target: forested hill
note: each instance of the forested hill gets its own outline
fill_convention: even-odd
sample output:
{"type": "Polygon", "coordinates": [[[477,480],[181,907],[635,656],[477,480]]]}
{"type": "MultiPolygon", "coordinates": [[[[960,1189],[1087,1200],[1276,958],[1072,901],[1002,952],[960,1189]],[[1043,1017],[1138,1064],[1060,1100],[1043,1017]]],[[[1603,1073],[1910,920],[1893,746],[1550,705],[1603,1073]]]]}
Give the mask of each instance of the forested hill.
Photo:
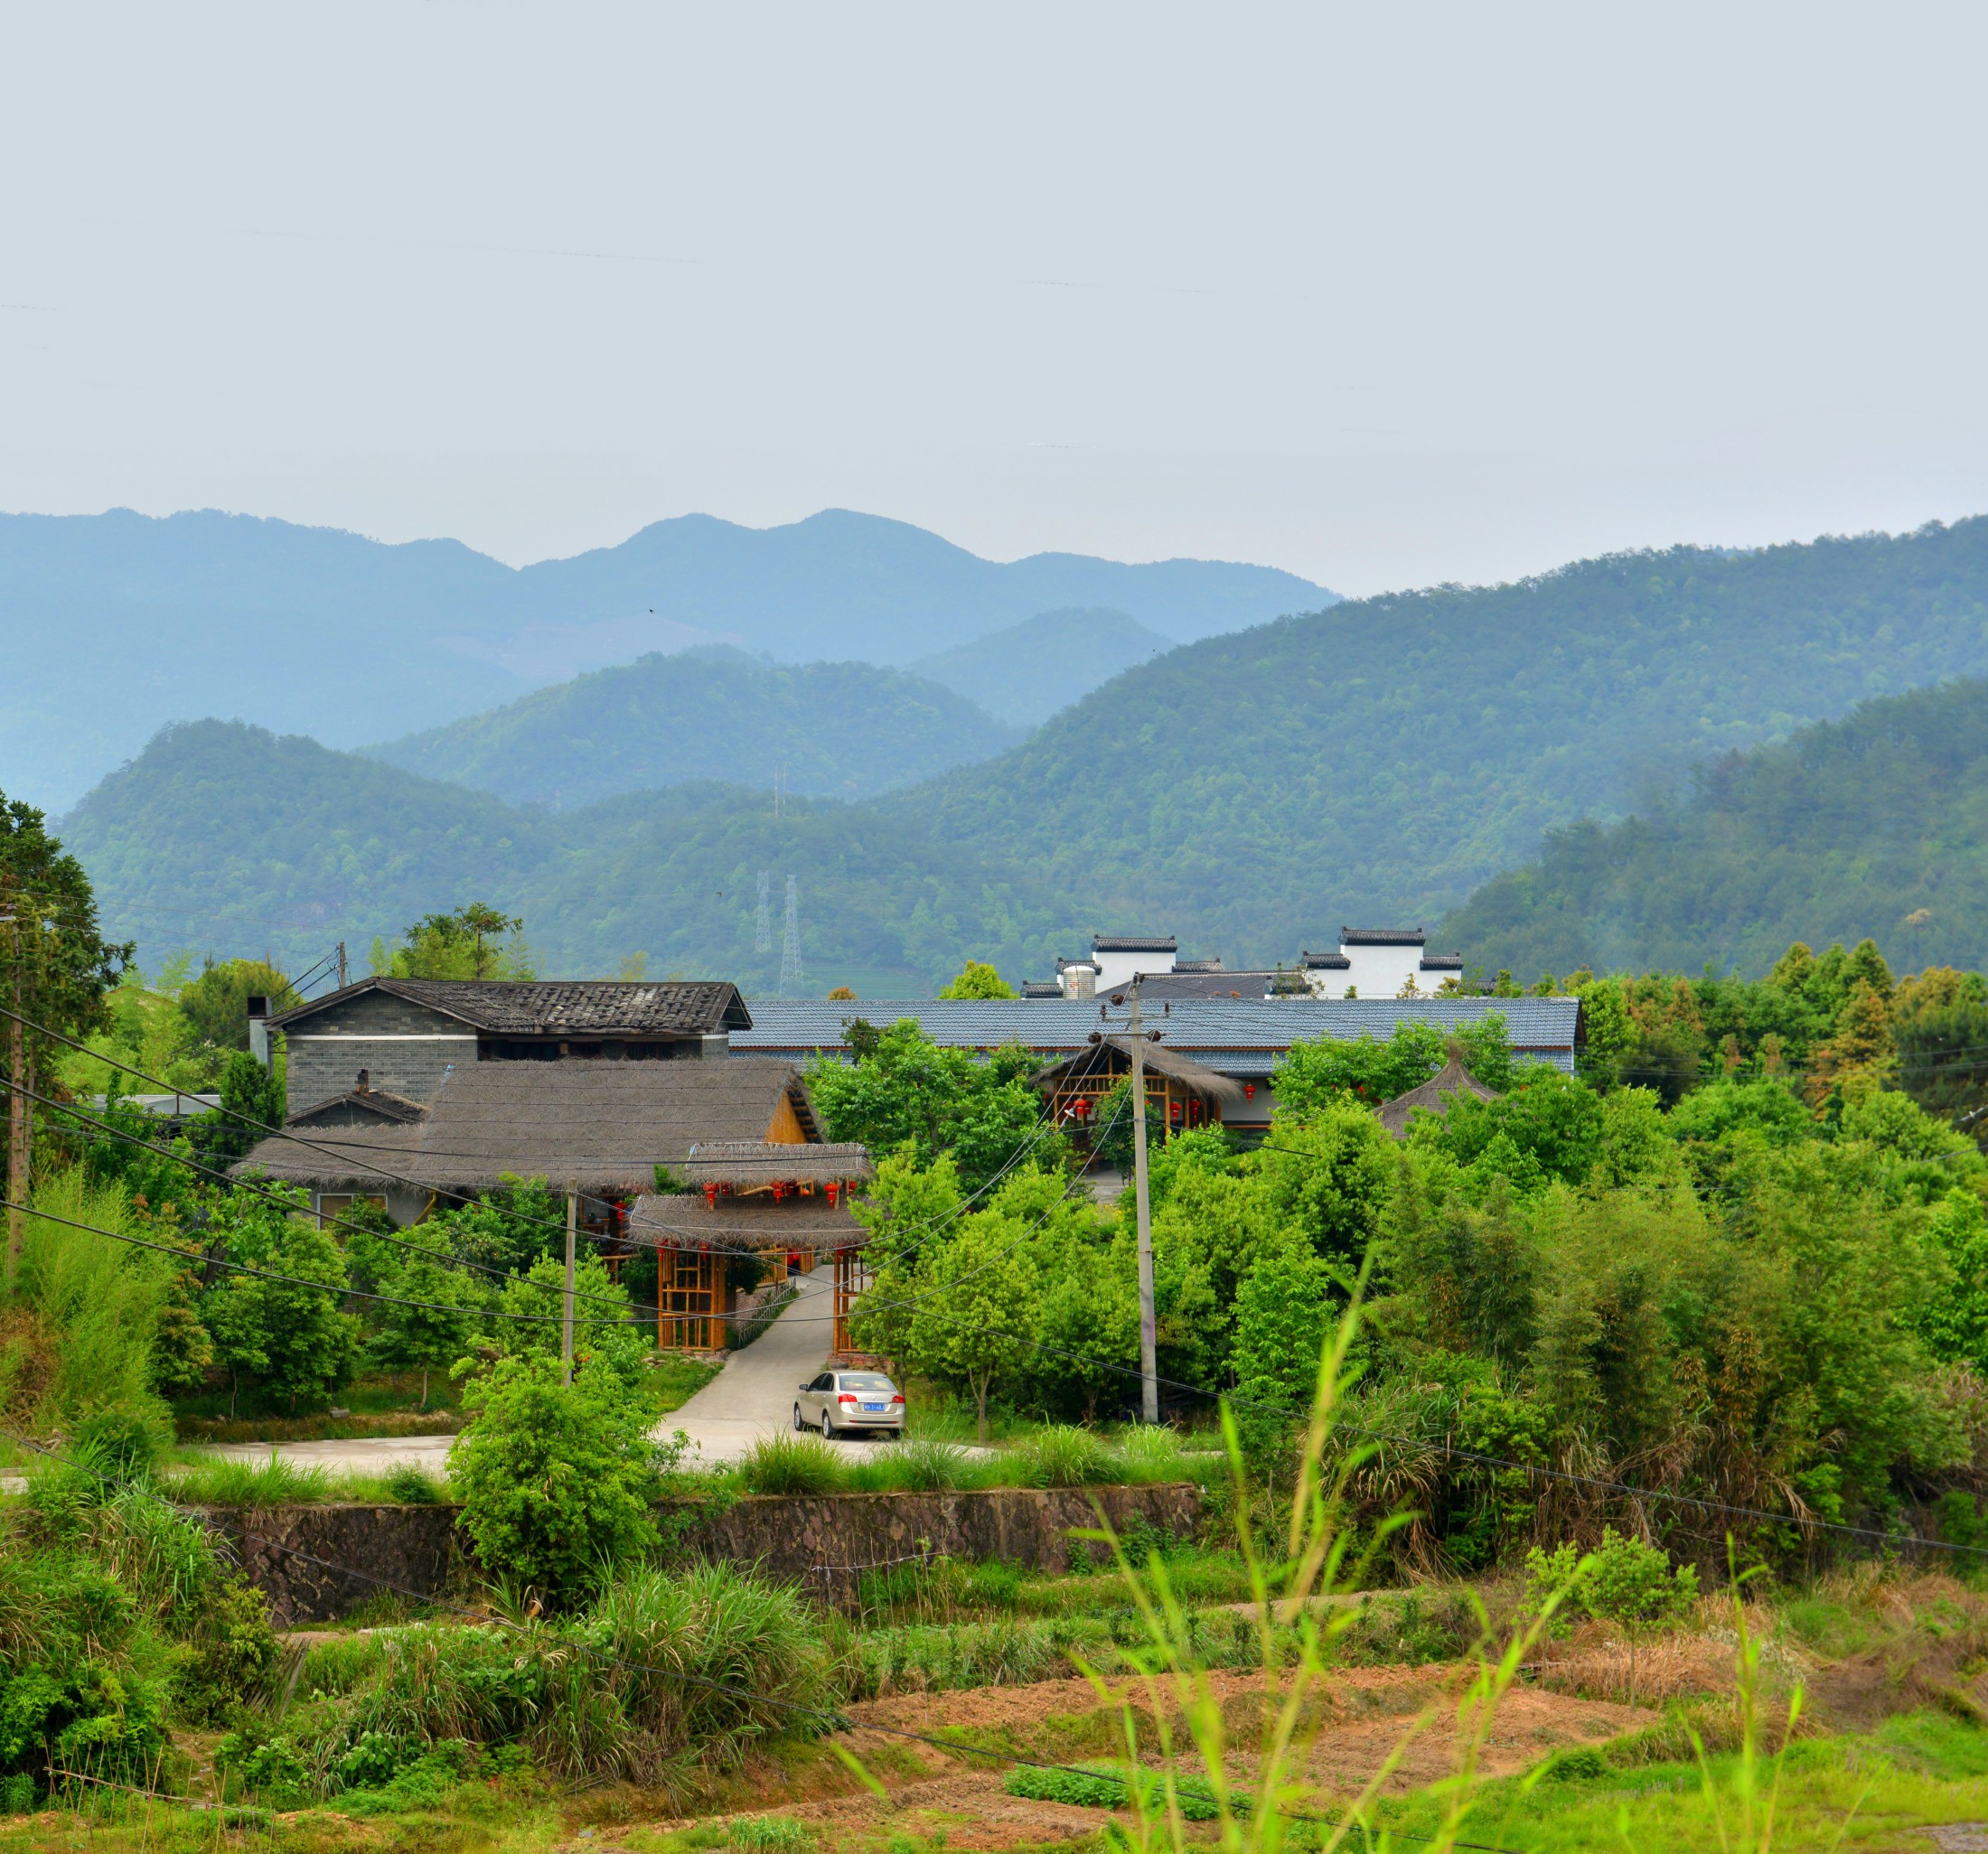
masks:
{"type": "Polygon", "coordinates": [[[1018,624],[914,662],[911,669],[966,696],[999,718],[1026,727],[1035,726],[1125,669],[1171,650],[1175,643],[1121,611],[1074,609],[1043,613],[1018,624]]]}
{"type": "Polygon", "coordinates": [[[1020,857],[1086,900],[1095,921],[1172,932],[1234,958],[1287,957],[1346,922],[1431,923],[1490,877],[1537,854],[1543,833],[1586,816],[1617,817],[1717,752],[1782,736],[1868,698],[1988,670],[1988,519],[1900,536],[1833,539],[1735,555],[1687,548],[1589,561],[1512,585],[1377,596],[1197,643],[1124,672],[999,759],[879,802],[923,821],[952,847],[1020,857]]]}
{"type": "Polygon", "coordinates": [[[1541,859],[1490,882],[1441,927],[1442,938],[1474,960],[1531,978],[1580,966],[1696,971],[1708,961],[1757,977],[1796,938],[1816,945],[1873,937],[1899,970],[1946,963],[1971,970],[1988,965],[1988,681],[1972,680],[1866,703],[1846,719],[1804,729],[1785,744],[1724,758],[1701,772],[1687,796],[1606,829],[1588,820],[1552,834],[1541,859]]]}
{"type": "Polygon", "coordinates": [[[1173,641],[1197,638],[1331,600],[1322,587],[1271,567],[1187,559],[1131,564],[1063,553],[991,562],[907,523],[839,510],[761,530],[697,514],[653,523],[618,545],[517,569],[447,539],[386,545],[355,534],[208,510],[156,519],[115,510],[91,517],[0,514],[0,634],[8,645],[0,688],[0,790],[50,809],[65,808],[164,725],[199,716],[236,716],[345,746],[437,726],[586,670],[697,643],[727,642],[789,662],[852,660],[900,665],[1059,607],[1107,605],[1130,613],[1173,641]]]}
{"type": "Polygon", "coordinates": [[[769,793],[708,782],[620,797],[565,812],[514,808],[495,796],[241,724],[206,721],[162,732],[136,761],[102,782],[61,825],[64,840],[89,869],[108,933],[137,939],[146,966],[175,949],[268,952],[299,970],[342,938],[362,970],[372,937],[392,939],[418,917],[474,897],[521,916],[546,976],[611,977],[636,952],[650,974],[722,977],[768,992],[778,979],[785,876],[797,877],[806,988],[815,993],[848,982],[876,997],[925,994],[974,951],[1011,970],[1047,968],[1050,950],[1083,911],[1032,870],[932,844],[873,808],[792,798],[776,819],[769,793]],[[771,878],[771,944],[758,941],[759,872],[771,878]]]}
{"type": "Polygon", "coordinates": [[[620,793],[712,780],[769,790],[780,772],[788,791],[847,799],[867,797],[991,755],[1016,743],[1021,730],[999,721],[954,690],[911,674],[858,662],[779,666],[726,647],[707,647],[668,656],[654,654],[539,691],[505,707],[365,751],[399,768],[491,791],[511,801],[569,808],[620,793]]]}

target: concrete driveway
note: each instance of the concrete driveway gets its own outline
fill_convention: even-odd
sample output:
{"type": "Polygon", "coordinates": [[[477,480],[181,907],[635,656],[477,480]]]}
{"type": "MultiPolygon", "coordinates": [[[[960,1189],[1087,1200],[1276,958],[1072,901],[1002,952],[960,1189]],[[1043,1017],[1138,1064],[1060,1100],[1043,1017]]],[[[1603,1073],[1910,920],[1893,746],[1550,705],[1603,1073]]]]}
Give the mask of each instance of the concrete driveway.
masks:
{"type": "MultiPolygon", "coordinates": [[[[790,1429],[796,1388],[823,1368],[831,1337],[832,1292],[829,1270],[795,1277],[796,1297],[755,1343],[731,1356],[717,1376],[686,1403],[662,1419],[652,1433],[661,1440],[681,1429],[696,1447],[683,1465],[707,1465],[736,1460],[765,1436],[790,1429]]],[[[290,1443],[214,1445],[203,1452],[245,1461],[266,1462],[276,1450],[293,1465],[336,1473],[383,1474],[405,1463],[443,1475],[455,1437],[436,1436],[290,1443]]],[[[839,1438],[833,1446],[861,1450],[877,1446],[873,1441],[839,1438]]]]}

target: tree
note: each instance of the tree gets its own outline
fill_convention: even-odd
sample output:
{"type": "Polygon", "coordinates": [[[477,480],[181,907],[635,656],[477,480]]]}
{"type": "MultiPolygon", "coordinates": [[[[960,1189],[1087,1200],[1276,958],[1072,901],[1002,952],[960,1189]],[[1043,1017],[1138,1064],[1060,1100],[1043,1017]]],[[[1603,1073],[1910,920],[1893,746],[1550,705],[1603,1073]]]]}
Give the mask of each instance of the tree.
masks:
{"type": "Polygon", "coordinates": [[[535,976],[530,953],[521,939],[523,922],[480,902],[471,902],[450,913],[429,913],[405,929],[400,943],[389,951],[376,941],[373,960],[375,969],[392,977],[468,979],[530,979],[535,976]]]}
{"type": "Polygon", "coordinates": [[[350,1381],[359,1352],[359,1322],[342,1307],[349,1278],[343,1256],[336,1242],[307,1215],[286,1215],[280,1204],[238,1192],[222,1204],[211,1227],[228,1259],[259,1271],[252,1276],[230,1271],[206,1297],[200,1314],[214,1343],[217,1359],[235,1382],[249,1378],[292,1409],[322,1403],[350,1381]]]}
{"type": "Polygon", "coordinates": [[[919,1304],[912,1314],[909,1334],[910,1363],[918,1373],[965,1390],[975,1400],[979,1442],[986,1443],[988,1399],[993,1383],[1026,1353],[1035,1324],[1036,1276],[1020,1250],[1028,1231],[1020,1219],[992,1211],[968,1218],[961,1231],[935,1248],[919,1304]]]}
{"type": "MultiPolygon", "coordinates": [[[[108,943],[99,933],[94,895],[81,864],[48,833],[42,810],[0,793],[0,1001],[17,1015],[0,1022],[0,1075],[8,1084],[6,1197],[23,1203],[29,1194],[35,1117],[32,1095],[44,1086],[59,1036],[80,1037],[108,1023],[106,1000],[136,952],[134,943],[108,943]]],[[[9,1212],[6,1274],[10,1279],[22,1254],[21,1213],[9,1212]]]]}
{"type": "Polygon", "coordinates": [[[446,1370],[472,1348],[478,1328],[483,1297],[467,1272],[424,1252],[403,1251],[406,1259],[386,1279],[384,1290],[393,1297],[381,1306],[382,1326],[370,1348],[376,1361],[389,1370],[419,1369],[422,1373],[421,1408],[427,1404],[429,1372],[436,1368],[446,1370]]]}
{"type": "Polygon", "coordinates": [[[1681,1619],[1697,1596],[1696,1570],[1688,1565],[1672,1568],[1667,1555],[1657,1548],[1605,1527],[1599,1550],[1583,1561],[1574,1587],[1579,1602],[1595,1617],[1620,1627],[1628,1640],[1630,1653],[1629,1705],[1636,1701],[1636,1652],[1639,1640],[1653,1635],[1681,1619]]]}
{"type": "Polygon", "coordinates": [[[1336,1320],[1329,1269],[1317,1253],[1300,1241],[1286,1240],[1262,1252],[1242,1282],[1236,1304],[1236,1331],[1231,1362],[1237,1380],[1234,1402],[1236,1425],[1247,1456],[1266,1468],[1313,1405],[1324,1351],[1336,1320]]]}
{"type": "Polygon", "coordinates": [[[219,1110],[194,1120],[188,1128],[193,1143],[210,1166],[220,1168],[239,1158],[267,1136],[266,1129],[281,1128],[286,1116],[286,1088],[272,1067],[266,1069],[256,1058],[241,1051],[230,1051],[220,1078],[219,1110]]]}
{"type": "Polygon", "coordinates": [[[1838,1012],[1828,1042],[1815,1052],[1808,1080],[1809,1098],[1819,1114],[1826,1111],[1832,1097],[1849,1102],[1889,1085],[1898,1069],[1898,1060],[1891,1032],[1891,1014],[1887,994],[1865,978],[1859,978],[1838,1012]]]}
{"type": "Polygon", "coordinates": [[[947,999],[981,1000],[1013,999],[1017,995],[991,964],[970,959],[961,971],[945,987],[937,993],[938,997],[947,999]]]}
{"type": "Polygon", "coordinates": [[[237,959],[217,963],[209,960],[199,977],[179,988],[176,1002],[191,1033],[198,1041],[218,1050],[248,1052],[249,1045],[248,998],[254,994],[267,997],[272,1014],[302,1002],[286,974],[264,960],[237,959]]]}
{"type": "Polygon", "coordinates": [[[581,1365],[569,1386],[561,1385],[556,1359],[521,1353],[504,1358],[466,1386],[464,1400],[473,1418],[451,1455],[450,1477],[464,1503],[458,1522],[487,1574],[513,1574],[556,1602],[569,1602],[593,1589],[614,1563],[654,1548],[659,1533],[652,1508],[657,1491],[656,1453],[646,1434],[647,1413],[612,1371],[594,1362],[581,1365]]]}
{"type": "MultiPolygon", "coordinates": [[[[576,1360],[587,1360],[617,1376],[626,1391],[638,1388],[652,1354],[648,1337],[630,1320],[631,1303],[627,1289],[612,1280],[599,1256],[589,1249],[576,1255],[574,1344],[576,1360]]],[[[500,1300],[501,1311],[513,1317],[493,1323],[495,1342],[504,1355],[528,1355],[557,1362],[560,1354],[565,1282],[564,1259],[546,1256],[505,1287],[500,1300]]]]}

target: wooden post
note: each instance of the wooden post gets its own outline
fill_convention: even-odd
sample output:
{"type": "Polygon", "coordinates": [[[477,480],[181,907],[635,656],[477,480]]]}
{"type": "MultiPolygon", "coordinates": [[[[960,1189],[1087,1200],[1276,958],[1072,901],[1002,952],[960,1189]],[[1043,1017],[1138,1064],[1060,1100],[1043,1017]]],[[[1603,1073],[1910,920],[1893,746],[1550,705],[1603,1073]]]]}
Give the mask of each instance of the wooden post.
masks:
{"type": "Polygon", "coordinates": [[[1144,1422],[1157,1425],[1158,1419],[1157,1372],[1157,1329],[1148,1171],[1145,1079],[1139,996],[1136,978],[1130,988],[1130,1037],[1131,1045],[1130,1104],[1135,1116],[1133,1132],[1141,1372],[1141,1410],[1144,1422]]]}
{"type": "Polygon", "coordinates": [[[571,1384],[574,1353],[574,1326],[577,1223],[578,1196],[577,1180],[569,1180],[565,1235],[565,1268],[561,1329],[561,1380],[563,1386],[571,1384]]]}

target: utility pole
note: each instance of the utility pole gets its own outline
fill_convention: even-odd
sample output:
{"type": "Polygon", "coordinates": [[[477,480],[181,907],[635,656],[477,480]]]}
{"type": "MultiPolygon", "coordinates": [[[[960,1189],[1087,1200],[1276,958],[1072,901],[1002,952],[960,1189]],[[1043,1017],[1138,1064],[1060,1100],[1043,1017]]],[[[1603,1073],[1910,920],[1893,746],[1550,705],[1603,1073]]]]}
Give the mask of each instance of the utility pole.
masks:
{"type": "Polygon", "coordinates": [[[18,1273],[23,1249],[23,1219],[19,1206],[26,1201],[29,1166],[24,1029],[22,1021],[23,1001],[20,905],[17,902],[13,911],[0,919],[8,926],[12,971],[12,1016],[8,1025],[8,1076],[9,1080],[7,1196],[11,1206],[8,1212],[7,1278],[10,1283],[18,1273]]]}
{"type": "Polygon", "coordinates": [[[1128,1030],[1131,1050],[1130,1106],[1133,1115],[1134,1181],[1137,1226],[1142,1419],[1149,1426],[1159,1421],[1157,1374],[1157,1328],[1148,1166],[1145,1079],[1139,992],[1136,977],[1130,987],[1128,1030]]]}
{"type": "Polygon", "coordinates": [[[562,1385],[570,1385],[573,1368],[577,1221],[578,1199],[577,1179],[570,1179],[567,1194],[565,1241],[565,1269],[562,1307],[561,1344],[562,1385]]]}
{"type": "Polygon", "coordinates": [[[338,988],[342,990],[346,988],[348,981],[348,965],[346,943],[342,941],[337,943],[337,979],[338,988]]]}

